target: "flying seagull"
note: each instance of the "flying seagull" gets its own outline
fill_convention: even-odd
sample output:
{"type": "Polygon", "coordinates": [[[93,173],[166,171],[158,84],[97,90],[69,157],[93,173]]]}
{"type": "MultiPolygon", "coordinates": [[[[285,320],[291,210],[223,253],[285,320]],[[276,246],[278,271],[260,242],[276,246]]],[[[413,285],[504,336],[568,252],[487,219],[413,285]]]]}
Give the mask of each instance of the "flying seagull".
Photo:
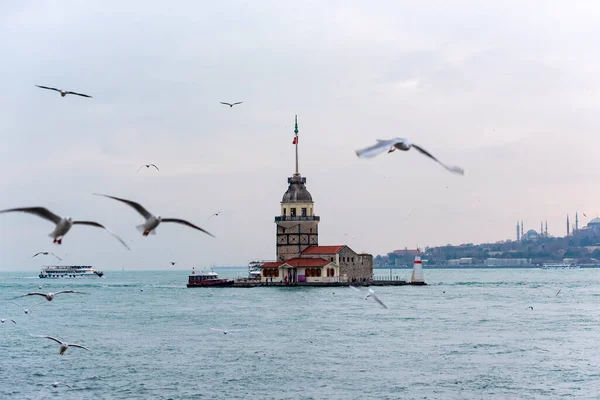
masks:
{"type": "Polygon", "coordinates": [[[65,91],[60,89],[49,87],[37,85],[34,85],[40,88],[45,89],[56,91],[60,93],[62,97],[65,97],[67,94],[71,94],[89,98],[92,98],[92,96],[75,92],[69,91],[65,91]]]}
{"type": "Polygon", "coordinates": [[[69,344],[58,339],[50,336],[39,336],[31,335],[40,338],[44,338],[52,340],[60,344],[59,353],[60,355],[64,355],[64,354],[69,347],[81,348],[90,351],[89,349],[83,346],[76,344],[69,344]]]}
{"type": "Polygon", "coordinates": [[[21,304],[14,302],[12,302],[12,301],[8,303],[10,303],[18,306],[22,308],[25,314],[29,314],[30,313],[32,308],[40,304],[45,303],[45,301],[43,301],[39,303],[33,305],[28,308],[23,307],[21,304]]]}
{"type": "Polygon", "coordinates": [[[16,323],[17,322],[12,319],[8,319],[0,318],[0,323],[4,323],[10,321],[14,323],[15,325],[16,323]]]}
{"type": "Polygon", "coordinates": [[[131,250],[122,239],[106,227],[96,222],[90,221],[74,221],[69,217],[62,218],[43,207],[26,207],[24,208],[17,208],[1,210],[0,213],[15,212],[24,212],[33,214],[50,221],[56,224],[56,229],[48,235],[54,239],[53,243],[57,243],[59,246],[62,242],[62,237],[70,230],[73,225],[85,225],[97,227],[104,229],[118,240],[129,250],[131,250]]]}
{"type": "Polygon", "coordinates": [[[407,151],[412,147],[437,162],[449,171],[457,174],[464,175],[464,171],[462,168],[454,166],[447,166],[421,147],[411,143],[407,140],[402,138],[394,138],[396,139],[384,140],[378,139],[375,145],[356,151],[357,156],[360,158],[370,158],[386,151],[390,153],[397,149],[400,150],[407,151]]]}
{"type": "Polygon", "coordinates": [[[530,306],[529,307],[528,306],[526,310],[531,309],[533,312],[533,308],[534,307],[530,306]]]}
{"type": "Polygon", "coordinates": [[[71,389],[73,389],[72,386],[69,385],[65,383],[57,381],[47,385],[42,388],[39,393],[40,394],[45,390],[50,387],[56,388],[60,385],[66,386],[71,389]]]}
{"type": "Polygon", "coordinates": [[[56,295],[66,293],[70,293],[85,294],[85,293],[72,290],[64,290],[54,293],[42,293],[36,292],[28,293],[24,295],[15,297],[15,299],[18,298],[29,296],[40,296],[44,297],[48,301],[52,301],[56,295]]]}
{"type": "Polygon", "coordinates": [[[358,288],[351,285],[349,287],[357,291],[367,291],[368,293],[366,297],[367,299],[371,297],[384,308],[387,309],[388,307],[376,296],[374,291],[371,289],[362,287],[358,288]]]}
{"type": "Polygon", "coordinates": [[[171,266],[174,266],[176,263],[177,262],[170,262],[171,266]]]}
{"type": "Polygon", "coordinates": [[[220,102],[220,104],[226,105],[230,106],[230,108],[234,106],[235,105],[243,103],[243,102],[228,103],[226,102],[220,102]]]}
{"type": "Polygon", "coordinates": [[[229,332],[236,332],[241,330],[225,330],[217,328],[209,328],[212,330],[216,331],[221,332],[226,335],[229,332]]]}
{"type": "Polygon", "coordinates": [[[31,258],[33,258],[41,254],[45,255],[49,255],[50,254],[57,258],[60,261],[62,261],[62,259],[54,254],[54,253],[46,251],[41,251],[43,252],[39,252],[32,256],[31,258]]]}
{"type": "Polygon", "coordinates": [[[148,164],[144,165],[140,166],[140,167],[137,171],[139,172],[143,167],[150,168],[152,166],[158,170],[159,172],[159,168],[154,164],[148,164]]]}
{"type": "Polygon", "coordinates": [[[185,220],[172,218],[163,218],[160,216],[154,216],[138,203],[128,200],[107,195],[94,193],[96,195],[107,197],[124,203],[132,207],[146,219],[145,223],[136,227],[139,230],[146,236],[151,233],[155,235],[155,230],[161,222],[170,222],[182,224],[203,232],[215,238],[215,236],[203,229],[185,220]]]}
{"type": "Polygon", "coordinates": [[[219,211],[217,212],[212,214],[207,220],[207,221],[211,219],[211,218],[215,216],[219,216],[223,211],[219,211]]]}

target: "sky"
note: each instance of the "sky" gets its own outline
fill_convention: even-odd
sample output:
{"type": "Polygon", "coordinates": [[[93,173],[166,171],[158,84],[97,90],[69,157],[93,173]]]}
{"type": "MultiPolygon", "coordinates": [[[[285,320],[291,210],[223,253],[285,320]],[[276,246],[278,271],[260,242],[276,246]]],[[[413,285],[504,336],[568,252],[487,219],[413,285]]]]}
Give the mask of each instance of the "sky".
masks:
{"type": "Polygon", "coordinates": [[[2,90],[0,94],[0,209],[41,205],[60,215],[103,223],[128,242],[131,252],[99,228],[76,226],[66,235],[61,246],[51,244],[52,223],[23,213],[0,214],[0,271],[35,270],[52,259],[29,258],[40,250],[52,251],[69,264],[90,264],[99,269],[156,269],[183,268],[246,264],[251,260],[275,259],[275,216],[280,213],[280,200],[294,171],[293,123],[298,114],[300,167],[320,217],[319,244],[347,244],[356,251],[382,255],[395,249],[515,239],[515,223],[523,219],[526,231],[547,220],[550,235],[564,236],[566,215],[579,211],[581,226],[599,214],[600,129],[600,53],[596,52],[600,28],[600,6],[597,2],[519,1],[490,2],[470,1],[328,1],[223,1],[210,3],[189,1],[32,1],[12,0],[0,2],[0,35],[2,90]],[[414,150],[358,160],[354,151],[393,136],[408,138],[446,163],[464,168],[465,176],[454,175],[414,150]],[[134,227],[144,221],[131,207],[92,193],[103,193],[137,201],[157,215],[187,219],[216,235],[216,239],[180,225],[163,223],[152,236],[143,237],[134,227]],[[61,95],[34,87],[38,84],[91,94],[94,99],[61,95]],[[232,109],[219,101],[244,101],[232,109]],[[136,169],[154,162],[161,170],[136,169]]]}

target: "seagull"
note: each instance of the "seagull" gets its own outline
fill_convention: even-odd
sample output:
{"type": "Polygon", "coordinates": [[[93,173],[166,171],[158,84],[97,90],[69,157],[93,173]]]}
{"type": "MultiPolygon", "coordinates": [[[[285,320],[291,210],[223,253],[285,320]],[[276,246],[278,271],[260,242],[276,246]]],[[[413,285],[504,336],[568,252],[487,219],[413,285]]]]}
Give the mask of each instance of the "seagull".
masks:
{"type": "Polygon", "coordinates": [[[170,262],[170,263],[173,267],[176,263],[177,262],[170,262]]]}
{"type": "Polygon", "coordinates": [[[584,212],[583,215],[584,217],[588,217],[587,216],[584,212]]]}
{"type": "Polygon", "coordinates": [[[12,319],[8,319],[0,318],[0,323],[2,323],[2,324],[9,321],[13,322],[15,325],[16,323],[17,322],[12,319]]]}
{"type": "Polygon", "coordinates": [[[226,335],[229,332],[236,332],[241,330],[225,330],[217,328],[209,328],[212,330],[221,332],[226,335]]]}
{"type": "Polygon", "coordinates": [[[64,290],[54,293],[42,293],[36,292],[30,293],[20,296],[15,297],[15,299],[17,298],[29,296],[35,296],[33,295],[41,296],[45,297],[47,301],[52,301],[56,295],[66,293],[71,293],[84,294],[86,293],[70,290],[64,290]]]}
{"type": "Polygon", "coordinates": [[[40,394],[46,389],[49,387],[57,388],[60,385],[66,386],[71,389],[73,389],[72,386],[62,382],[54,382],[52,383],[47,385],[42,388],[39,393],[40,394]]]}
{"type": "Polygon", "coordinates": [[[155,230],[161,222],[172,222],[182,224],[201,231],[213,237],[216,237],[205,230],[182,219],[168,218],[163,218],[160,216],[154,216],[138,203],[124,199],[102,194],[93,193],[96,195],[107,197],[124,203],[132,207],[146,219],[145,223],[136,227],[139,230],[143,233],[143,236],[148,236],[150,233],[155,234],[155,230]]]}
{"type": "Polygon", "coordinates": [[[531,309],[533,312],[533,308],[534,307],[530,306],[528,308],[527,306],[527,310],[531,309]]]}
{"type": "Polygon", "coordinates": [[[62,97],[64,97],[68,94],[71,94],[89,98],[92,98],[92,96],[75,92],[67,91],[50,87],[35,85],[36,86],[43,89],[53,90],[58,92],[60,93],[62,97]]]}
{"type": "Polygon", "coordinates": [[[90,351],[89,349],[83,346],[76,344],[69,344],[58,339],[50,336],[39,336],[31,335],[40,338],[44,338],[52,340],[60,344],[59,353],[60,355],[64,355],[64,354],[69,347],[81,348],[90,351]]]}
{"type": "Polygon", "coordinates": [[[555,297],[557,297],[558,296],[562,289],[558,289],[560,290],[557,292],[555,297]]]}
{"type": "Polygon", "coordinates": [[[378,303],[383,307],[386,309],[389,308],[374,294],[376,293],[372,290],[373,289],[360,287],[360,289],[351,285],[349,287],[357,291],[368,291],[366,298],[367,300],[370,296],[371,297],[378,303]]]}
{"type": "Polygon", "coordinates": [[[437,162],[449,171],[457,174],[464,175],[464,171],[462,168],[454,166],[447,166],[421,147],[411,143],[407,140],[402,138],[394,138],[396,139],[384,140],[378,139],[375,145],[356,151],[357,156],[360,158],[371,158],[387,150],[389,154],[397,149],[400,150],[407,151],[412,147],[437,162]]]}
{"type": "Polygon", "coordinates": [[[207,220],[207,221],[211,219],[211,218],[215,216],[219,216],[223,211],[219,211],[217,212],[212,214],[207,220]]]}
{"type": "Polygon", "coordinates": [[[159,168],[154,164],[145,164],[147,165],[142,165],[137,171],[139,172],[143,167],[150,168],[152,166],[158,170],[159,172],[159,168]]]}
{"type": "Polygon", "coordinates": [[[235,105],[244,103],[242,102],[228,103],[226,102],[220,102],[220,104],[226,105],[230,106],[230,108],[234,106],[235,105]]]}
{"type": "Polygon", "coordinates": [[[27,207],[23,208],[17,208],[1,210],[0,213],[15,212],[24,212],[33,214],[50,221],[56,224],[56,229],[48,235],[54,239],[53,243],[57,243],[59,246],[62,242],[62,237],[70,230],[73,225],[87,225],[97,227],[104,229],[118,240],[129,250],[131,250],[122,239],[106,227],[96,222],[90,221],[73,221],[71,217],[66,217],[62,218],[43,207],[27,207]]]}
{"type": "Polygon", "coordinates": [[[60,261],[62,261],[62,259],[54,254],[54,253],[46,251],[42,251],[44,252],[39,252],[32,256],[31,258],[33,258],[41,254],[45,255],[49,255],[50,254],[57,258],[60,261]]]}
{"type": "Polygon", "coordinates": [[[32,308],[40,304],[45,303],[45,301],[43,301],[39,303],[35,304],[32,306],[28,308],[23,307],[21,304],[14,302],[13,303],[12,301],[8,303],[10,303],[18,306],[22,308],[25,314],[29,314],[30,313],[32,308]]]}

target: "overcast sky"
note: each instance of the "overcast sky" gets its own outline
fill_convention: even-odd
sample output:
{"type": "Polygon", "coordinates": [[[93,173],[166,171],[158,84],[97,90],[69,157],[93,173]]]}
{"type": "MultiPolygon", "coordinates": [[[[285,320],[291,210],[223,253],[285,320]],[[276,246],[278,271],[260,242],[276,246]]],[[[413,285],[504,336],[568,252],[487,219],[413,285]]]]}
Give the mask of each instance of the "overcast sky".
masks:
{"type": "Polygon", "coordinates": [[[495,241],[515,238],[515,221],[523,219],[526,227],[539,230],[540,221],[547,219],[550,235],[565,235],[565,216],[579,210],[581,225],[600,213],[600,112],[600,53],[596,50],[600,33],[600,5],[596,2],[507,1],[499,2],[463,1],[360,1],[218,1],[32,1],[0,1],[0,35],[2,90],[0,94],[0,209],[24,206],[44,206],[62,216],[95,220],[110,227],[132,246],[129,252],[102,229],[74,226],[60,247],[51,243],[52,224],[34,216],[16,213],[0,215],[0,270],[35,270],[52,260],[28,259],[37,251],[48,250],[65,257],[65,263],[91,264],[101,269],[168,269],[173,260],[183,269],[213,265],[245,265],[251,260],[275,258],[275,217],[294,167],[292,139],[294,114],[298,114],[300,133],[300,168],[321,218],[319,244],[348,244],[355,250],[381,255],[398,248],[495,241]],[[383,138],[407,137],[447,163],[465,168],[465,176],[454,175],[415,151],[385,154],[370,160],[357,159],[354,151],[383,138]],[[124,204],[92,195],[95,191],[138,201],[155,214],[188,219],[217,235],[215,239],[175,223],[160,225],[155,236],[143,237],[134,227],[143,222],[141,216],[124,204]],[[35,83],[91,94],[94,99],[68,96],[35,88],[35,83]],[[136,170],[144,163],[156,163],[161,170],[136,170]],[[219,101],[244,101],[231,110],[219,101]],[[207,221],[219,209],[225,212],[207,221]]]}

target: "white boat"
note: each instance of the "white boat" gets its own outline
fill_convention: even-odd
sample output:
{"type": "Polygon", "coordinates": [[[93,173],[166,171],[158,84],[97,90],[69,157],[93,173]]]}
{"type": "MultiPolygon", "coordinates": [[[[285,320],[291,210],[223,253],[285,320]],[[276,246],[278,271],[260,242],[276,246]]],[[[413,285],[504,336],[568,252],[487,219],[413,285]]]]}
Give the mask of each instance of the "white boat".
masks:
{"type": "Polygon", "coordinates": [[[580,269],[580,267],[574,264],[572,264],[561,262],[563,263],[546,263],[542,264],[542,269],[580,269]]]}
{"type": "Polygon", "coordinates": [[[39,278],[97,278],[103,276],[103,271],[97,271],[90,266],[58,266],[47,266],[43,267],[39,275],[39,278]]]}

